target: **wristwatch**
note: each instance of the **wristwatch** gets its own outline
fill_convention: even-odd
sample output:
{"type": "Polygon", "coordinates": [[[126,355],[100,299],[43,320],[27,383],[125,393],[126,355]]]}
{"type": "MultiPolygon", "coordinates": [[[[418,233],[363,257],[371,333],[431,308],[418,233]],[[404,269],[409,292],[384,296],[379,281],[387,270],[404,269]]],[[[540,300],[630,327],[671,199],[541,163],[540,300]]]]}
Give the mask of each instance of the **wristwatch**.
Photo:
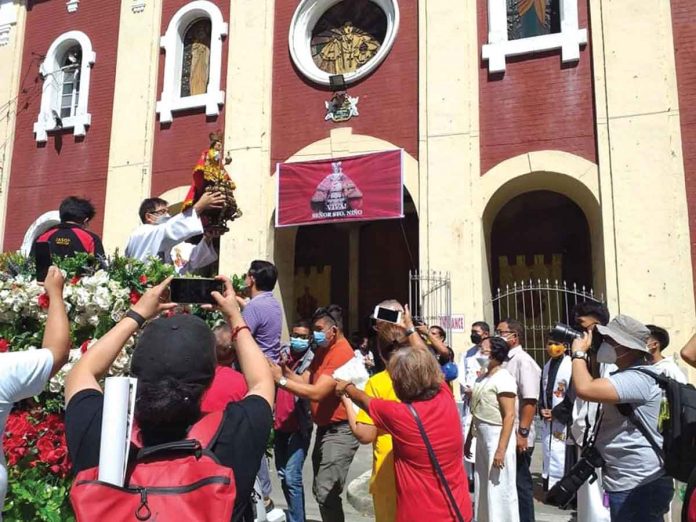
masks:
{"type": "Polygon", "coordinates": [[[530,430],[527,428],[518,428],[518,430],[517,431],[519,435],[525,438],[529,436],[530,430]]]}
{"type": "Polygon", "coordinates": [[[278,386],[282,388],[285,388],[288,382],[288,379],[284,376],[280,378],[278,382],[278,386]]]}
{"type": "Polygon", "coordinates": [[[586,352],[580,351],[575,351],[572,355],[572,360],[578,359],[582,359],[586,361],[588,360],[588,355],[586,352]]]}
{"type": "Polygon", "coordinates": [[[416,331],[417,330],[413,327],[411,327],[407,329],[405,333],[406,333],[406,337],[407,337],[415,333],[416,331]]]}

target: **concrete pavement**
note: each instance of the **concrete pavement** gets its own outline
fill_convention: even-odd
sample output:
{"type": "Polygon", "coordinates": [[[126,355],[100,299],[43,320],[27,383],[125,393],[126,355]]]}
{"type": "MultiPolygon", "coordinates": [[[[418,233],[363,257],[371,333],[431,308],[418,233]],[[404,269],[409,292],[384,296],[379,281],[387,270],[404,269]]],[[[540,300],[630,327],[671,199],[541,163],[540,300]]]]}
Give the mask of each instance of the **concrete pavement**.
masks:
{"type": "MultiPolygon", "coordinates": [[[[367,481],[364,479],[356,481],[362,475],[367,473],[368,477],[372,466],[372,447],[369,445],[360,447],[354,459],[348,474],[348,489],[356,495],[350,501],[366,511],[360,513],[350,502],[346,501],[346,491],[343,495],[344,500],[343,504],[346,522],[366,522],[374,520],[371,511],[371,498],[367,490],[367,481]]],[[[312,469],[310,456],[307,457],[303,471],[305,488],[306,516],[308,522],[321,522],[318,506],[313,497],[311,489],[312,481],[312,469]]],[[[551,506],[546,506],[537,499],[535,509],[537,522],[570,522],[575,520],[574,513],[570,511],[564,511],[551,506]]],[[[285,510],[287,507],[274,466],[271,460],[271,472],[273,488],[272,498],[276,506],[285,510]]],[[[534,453],[532,469],[535,483],[535,498],[541,498],[541,452],[538,446],[534,453]]]]}

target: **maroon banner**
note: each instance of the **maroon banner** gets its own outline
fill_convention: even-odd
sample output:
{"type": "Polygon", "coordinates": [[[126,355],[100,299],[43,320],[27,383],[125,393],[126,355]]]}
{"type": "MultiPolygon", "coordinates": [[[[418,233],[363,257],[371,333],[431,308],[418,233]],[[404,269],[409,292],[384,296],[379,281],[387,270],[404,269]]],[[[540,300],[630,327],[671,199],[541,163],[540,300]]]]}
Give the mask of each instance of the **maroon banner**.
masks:
{"type": "Polygon", "coordinates": [[[276,214],[276,227],[367,220],[387,219],[403,217],[403,175],[402,149],[359,156],[307,162],[277,164],[278,188],[276,214]]]}

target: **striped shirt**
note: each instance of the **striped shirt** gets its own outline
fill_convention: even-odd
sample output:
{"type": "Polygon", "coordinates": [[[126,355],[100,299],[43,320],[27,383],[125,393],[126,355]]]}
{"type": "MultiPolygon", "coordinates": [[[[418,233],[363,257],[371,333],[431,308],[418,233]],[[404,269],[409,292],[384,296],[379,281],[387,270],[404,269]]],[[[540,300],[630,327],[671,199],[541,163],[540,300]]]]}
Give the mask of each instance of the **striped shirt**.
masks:
{"type": "Polygon", "coordinates": [[[282,323],[282,311],[280,305],[271,292],[267,291],[258,294],[247,304],[242,313],[243,318],[250,329],[253,337],[266,357],[270,360],[277,363],[280,357],[280,350],[281,346],[280,342],[282,323]]]}

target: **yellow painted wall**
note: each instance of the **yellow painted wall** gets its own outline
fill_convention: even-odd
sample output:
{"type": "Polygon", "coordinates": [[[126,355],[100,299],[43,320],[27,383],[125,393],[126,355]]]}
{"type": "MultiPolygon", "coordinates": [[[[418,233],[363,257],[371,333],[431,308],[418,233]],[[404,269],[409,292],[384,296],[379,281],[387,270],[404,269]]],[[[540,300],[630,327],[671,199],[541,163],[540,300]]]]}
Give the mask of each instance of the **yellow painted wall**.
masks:
{"type": "Polygon", "coordinates": [[[19,87],[26,16],[26,10],[24,2],[10,2],[16,13],[16,23],[10,28],[9,39],[5,45],[0,46],[0,230],[4,231],[7,205],[7,195],[11,168],[17,106],[17,99],[19,87]]]}

